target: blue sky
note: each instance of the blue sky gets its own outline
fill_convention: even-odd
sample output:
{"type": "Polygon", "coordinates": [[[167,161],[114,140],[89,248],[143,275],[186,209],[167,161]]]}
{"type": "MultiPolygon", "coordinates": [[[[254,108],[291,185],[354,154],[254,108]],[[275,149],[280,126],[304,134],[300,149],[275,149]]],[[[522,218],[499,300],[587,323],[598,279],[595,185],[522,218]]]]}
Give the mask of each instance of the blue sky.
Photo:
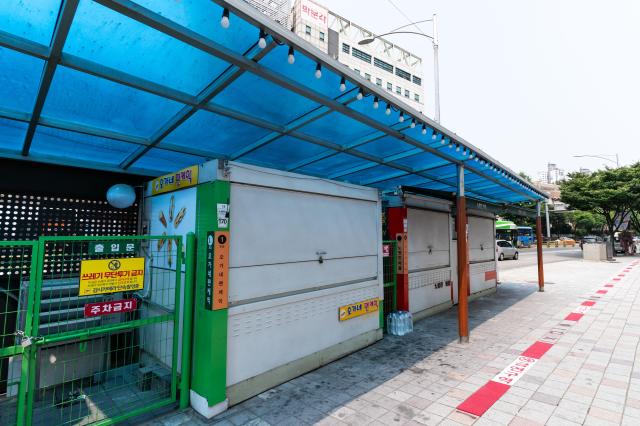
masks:
{"type": "MultiPolygon", "coordinates": [[[[546,162],[553,162],[569,171],[584,167],[596,169],[608,164],[605,160],[572,157],[581,154],[612,155],[618,153],[623,164],[640,161],[640,139],[637,129],[640,116],[640,2],[632,0],[593,1],[565,0],[512,1],[507,0],[391,0],[414,21],[428,18],[437,12],[440,37],[441,123],[517,171],[524,171],[533,176],[546,168],[546,162]]],[[[388,0],[316,0],[331,10],[377,33],[382,33],[409,22],[388,0]]],[[[433,64],[431,42],[424,37],[398,34],[391,40],[423,57],[425,89],[425,113],[433,117],[433,64]]],[[[428,23],[420,25],[424,32],[431,33],[428,23]]]]}

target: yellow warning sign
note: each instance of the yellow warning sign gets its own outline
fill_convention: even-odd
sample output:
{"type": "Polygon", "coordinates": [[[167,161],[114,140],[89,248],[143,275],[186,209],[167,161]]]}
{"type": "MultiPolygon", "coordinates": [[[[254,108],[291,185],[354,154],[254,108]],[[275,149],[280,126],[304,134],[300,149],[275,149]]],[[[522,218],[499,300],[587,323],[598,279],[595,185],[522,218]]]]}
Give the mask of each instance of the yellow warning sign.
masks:
{"type": "Polygon", "coordinates": [[[339,307],[339,321],[343,321],[351,319],[359,316],[378,311],[379,307],[379,298],[375,298],[339,307]]]}
{"type": "Polygon", "coordinates": [[[111,293],[126,291],[139,290],[144,288],[144,280],[145,260],[142,256],[138,258],[104,259],[100,260],[83,260],[81,263],[79,295],[82,296],[111,293]]]}

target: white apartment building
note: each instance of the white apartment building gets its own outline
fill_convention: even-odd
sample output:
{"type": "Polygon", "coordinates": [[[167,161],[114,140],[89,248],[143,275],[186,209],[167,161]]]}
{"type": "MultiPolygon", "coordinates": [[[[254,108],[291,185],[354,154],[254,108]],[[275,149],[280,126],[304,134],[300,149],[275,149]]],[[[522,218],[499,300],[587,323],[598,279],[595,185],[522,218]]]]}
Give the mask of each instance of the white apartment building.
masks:
{"type": "Polygon", "coordinates": [[[375,36],[372,32],[330,11],[324,7],[309,0],[295,0],[290,17],[292,30],[301,37],[355,71],[368,80],[379,86],[419,111],[424,109],[424,94],[422,82],[422,62],[421,58],[387,40],[380,38],[367,45],[359,45],[358,41],[375,36]]]}

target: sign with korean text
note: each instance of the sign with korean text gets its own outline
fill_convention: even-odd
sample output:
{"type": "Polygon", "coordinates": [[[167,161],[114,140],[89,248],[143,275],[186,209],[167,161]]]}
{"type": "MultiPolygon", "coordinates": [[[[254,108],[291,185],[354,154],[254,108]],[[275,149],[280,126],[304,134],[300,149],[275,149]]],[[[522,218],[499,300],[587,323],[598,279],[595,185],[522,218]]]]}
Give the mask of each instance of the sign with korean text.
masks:
{"type": "Polygon", "coordinates": [[[328,10],[310,1],[306,0],[300,0],[300,17],[312,21],[316,24],[325,27],[327,26],[328,10]]]}
{"type": "Polygon", "coordinates": [[[397,274],[403,274],[408,273],[408,235],[406,231],[402,233],[396,233],[397,249],[397,274]]]}
{"type": "Polygon", "coordinates": [[[211,310],[216,310],[228,308],[228,272],[229,250],[229,231],[216,231],[207,233],[206,267],[205,300],[205,308],[211,310]]]}
{"type": "Polygon", "coordinates": [[[383,244],[382,248],[383,248],[382,252],[382,256],[385,257],[390,257],[391,253],[391,245],[389,244],[383,244]]]}
{"type": "Polygon", "coordinates": [[[189,187],[194,186],[198,184],[198,175],[199,167],[197,166],[191,166],[173,173],[161,176],[153,180],[151,184],[152,195],[155,195],[189,187]]]}
{"type": "Polygon", "coordinates": [[[339,307],[339,321],[343,321],[371,313],[379,311],[379,298],[375,298],[339,307]]]}
{"type": "Polygon", "coordinates": [[[139,241],[113,241],[107,242],[93,241],[89,243],[89,254],[133,254],[138,252],[139,246],[139,241]]]}
{"type": "Polygon", "coordinates": [[[137,308],[137,299],[123,299],[121,300],[109,301],[84,304],[84,317],[94,317],[98,316],[122,313],[135,311],[137,308]]]}
{"type": "Polygon", "coordinates": [[[83,296],[112,293],[126,291],[140,290],[144,288],[145,259],[141,257],[136,258],[105,259],[97,260],[83,260],[81,263],[79,292],[79,296],[83,296]]]}

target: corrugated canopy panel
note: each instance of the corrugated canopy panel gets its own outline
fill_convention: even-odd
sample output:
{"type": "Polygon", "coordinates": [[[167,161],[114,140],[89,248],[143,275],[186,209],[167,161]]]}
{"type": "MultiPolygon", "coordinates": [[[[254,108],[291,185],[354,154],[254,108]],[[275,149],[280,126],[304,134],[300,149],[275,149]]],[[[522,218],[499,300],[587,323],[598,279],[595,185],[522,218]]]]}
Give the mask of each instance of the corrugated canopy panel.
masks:
{"type": "Polygon", "coordinates": [[[477,148],[364,79],[239,0],[187,0],[175,3],[164,0],[40,0],[36,2],[5,0],[0,3],[0,156],[134,173],[161,174],[216,157],[390,190],[404,185],[452,192],[456,190],[458,165],[465,165],[466,192],[471,196],[499,204],[542,199],[545,195],[477,148]],[[225,8],[230,11],[230,27],[225,29],[219,23],[225,8]],[[262,30],[265,34],[266,48],[257,43],[262,30]],[[292,48],[295,62],[287,61],[292,48]],[[320,66],[320,79],[315,75],[320,66]]]}

